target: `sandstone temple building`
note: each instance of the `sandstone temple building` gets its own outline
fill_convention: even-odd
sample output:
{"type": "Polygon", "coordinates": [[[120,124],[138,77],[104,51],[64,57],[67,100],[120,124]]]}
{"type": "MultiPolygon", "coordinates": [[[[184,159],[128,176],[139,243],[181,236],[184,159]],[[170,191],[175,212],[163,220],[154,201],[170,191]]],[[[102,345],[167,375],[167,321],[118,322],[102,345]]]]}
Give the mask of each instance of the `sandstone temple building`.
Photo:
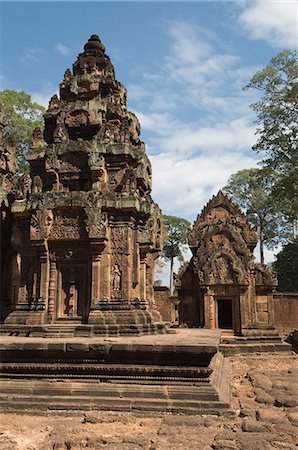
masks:
{"type": "Polygon", "coordinates": [[[114,68],[98,36],[92,35],[71,69],[67,69],[60,85],[60,95],[51,98],[45,117],[44,135],[38,128],[34,132],[31,146],[26,156],[30,166],[30,174],[22,176],[13,186],[13,175],[15,171],[15,156],[10,142],[4,142],[5,117],[1,112],[1,192],[1,310],[4,330],[20,328],[25,333],[51,333],[65,331],[87,335],[94,333],[154,332],[163,329],[160,316],[154,305],[153,290],[154,262],[161,252],[163,241],[163,229],[160,209],[151,197],[151,167],[144,144],[140,139],[140,125],[136,116],[127,109],[127,92],[124,86],[115,79],[114,68]]]}
{"type": "Polygon", "coordinates": [[[188,243],[193,255],[190,263],[181,269],[176,282],[179,300],[180,323],[184,323],[191,327],[220,328],[239,335],[247,335],[256,333],[269,334],[274,330],[273,295],[273,290],[277,285],[277,278],[267,265],[254,263],[253,251],[258,241],[257,229],[251,227],[242,211],[220,190],[217,195],[212,198],[197,218],[189,234],[188,243]]]}

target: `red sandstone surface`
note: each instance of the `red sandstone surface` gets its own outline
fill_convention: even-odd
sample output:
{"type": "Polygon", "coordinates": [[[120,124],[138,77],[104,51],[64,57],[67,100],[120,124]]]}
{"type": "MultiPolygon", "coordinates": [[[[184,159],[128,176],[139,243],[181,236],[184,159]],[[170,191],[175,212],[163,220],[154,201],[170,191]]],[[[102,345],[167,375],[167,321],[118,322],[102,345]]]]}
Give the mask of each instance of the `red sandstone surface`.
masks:
{"type": "Polygon", "coordinates": [[[141,449],[154,450],[177,449],[215,449],[219,450],[230,449],[248,450],[295,449],[298,445],[298,360],[296,355],[267,354],[261,355],[238,356],[231,358],[233,375],[232,380],[232,408],[235,413],[234,417],[196,416],[177,415],[90,412],[86,413],[50,413],[46,415],[0,414],[0,450],[74,450],[83,449],[130,450],[141,449]]]}

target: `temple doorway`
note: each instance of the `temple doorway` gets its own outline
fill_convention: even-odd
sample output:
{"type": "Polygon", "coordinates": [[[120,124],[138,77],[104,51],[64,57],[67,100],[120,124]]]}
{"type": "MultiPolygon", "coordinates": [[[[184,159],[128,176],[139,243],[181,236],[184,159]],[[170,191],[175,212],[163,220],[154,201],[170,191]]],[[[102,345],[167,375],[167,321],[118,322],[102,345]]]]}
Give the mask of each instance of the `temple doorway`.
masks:
{"type": "Polygon", "coordinates": [[[60,266],[59,264],[57,289],[58,305],[58,319],[82,319],[86,313],[85,308],[86,310],[87,284],[87,267],[84,265],[71,265],[65,264],[60,266]]]}
{"type": "Polygon", "coordinates": [[[218,328],[223,329],[229,330],[233,330],[234,329],[233,322],[233,312],[232,299],[225,299],[227,298],[222,299],[218,298],[220,299],[217,299],[217,310],[218,328]]]}

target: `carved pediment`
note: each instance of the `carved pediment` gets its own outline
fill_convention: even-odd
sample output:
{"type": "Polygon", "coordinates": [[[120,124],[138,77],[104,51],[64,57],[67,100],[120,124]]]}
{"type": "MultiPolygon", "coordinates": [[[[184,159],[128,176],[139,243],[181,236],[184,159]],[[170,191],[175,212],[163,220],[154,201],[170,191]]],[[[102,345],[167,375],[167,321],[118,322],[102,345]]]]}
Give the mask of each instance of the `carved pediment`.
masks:
{"type": "Polygon", "coordinates": [[[41,208],[35,211],[31,216],[30,235],[31,240],[74,240],[85,239],[87,238],[87,234],[84,223],[83,216],[83,212],[80,210],[72,210],[74,209],[65,210],[41,208]]]}
{"type": "Polygon", "coordinates": [[[213,249],[210,253],[205,255],[205,259],[199,256],[193,258],[194,270],[197,273],[201,283],[205,285],[214,284],[239,284],[243,285],[248,283],[247,279],[249,271],[249,268],[244,266],[240,258],[233,250],[228,247],[218,247],[213,249]]]}

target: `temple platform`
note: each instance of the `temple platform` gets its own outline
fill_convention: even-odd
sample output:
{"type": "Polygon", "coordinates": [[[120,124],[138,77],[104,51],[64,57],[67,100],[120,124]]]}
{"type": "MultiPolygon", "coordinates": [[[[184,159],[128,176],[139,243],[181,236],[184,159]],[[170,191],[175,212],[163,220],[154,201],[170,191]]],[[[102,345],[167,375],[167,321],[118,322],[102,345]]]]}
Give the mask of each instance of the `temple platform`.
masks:
{"type": "Polygon", "coordinates": [[[191,329],[181,329],[172,334],[91,338],[51,338],[0,336],[0,410],[11,411],[86,410],[105,410],[142,411],[194,414],[230,414],[230,376],[229,361],[219,351],[221,332],[217,330],[191,329]]]}
{"type": "Polygon", "coordinates": [[[268,352],[272,353],[281,352],[286,352],[291,354],[293,350],[291,344],[284,341],[276,330],[256,330],[249,335],[244,336],[222,335],[219,349],[225,356],[230,355],[254,353],[261,353],[268,352]]]}

